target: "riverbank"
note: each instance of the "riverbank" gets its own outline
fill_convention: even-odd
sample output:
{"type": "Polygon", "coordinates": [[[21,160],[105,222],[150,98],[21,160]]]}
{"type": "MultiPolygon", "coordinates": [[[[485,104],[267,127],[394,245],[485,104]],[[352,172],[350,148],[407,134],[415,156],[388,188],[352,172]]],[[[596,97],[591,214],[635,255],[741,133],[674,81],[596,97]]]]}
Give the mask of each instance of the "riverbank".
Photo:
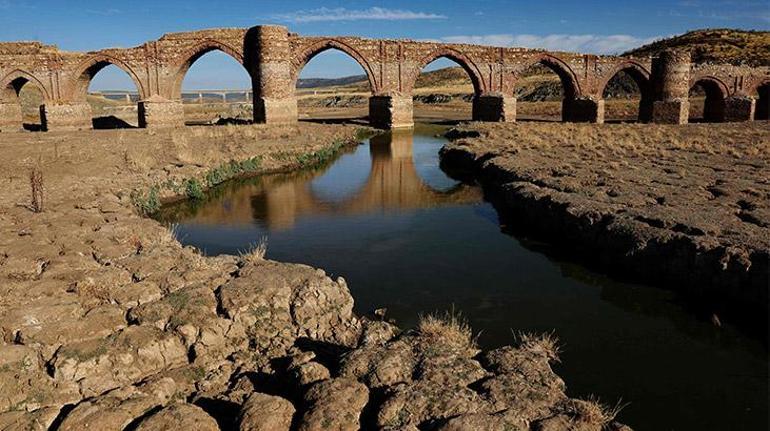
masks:
{"type": "Polygon", "coordinates": [[[770,125],[766,121],[741,124],[709,124],[678,126],[643,125],[515,124],[475,124],[451,133],[454,142],[442,149],[442,166],[456,175],[480,181],[502,214],[508,229],[558,244],[566,253],[611,274],[659,284],[687,293],[694,302],[705,303],[717,316],[724,312],[753,321],[757,332],[766,333],[768,302],[768,261],[770,254],[770,183],[767,176],[770,165],[770,125]]]}
{"type": "Polygon", "coordinates": [[[169,426],[203,429],[355,429],[359,428],[442,429],[510,428],[515,429],[628,429],[612,421],[615,412],[593,402],[567,398],[564,384],[548,364],[558,358],[553,338],[520,336],[516,345],[482,353],[476,348],[470,329],[454,316],[425,317],[417,328],[404,332],[385,322],[366,320],[352,314],[353,302],[344,279],[331,280],[321,269],[265,260],[259,238],[240,256],[203,257],[196,249],[181,246],[171,230],[139,214],[152,211],[160,202],[182,196],[196,199],[206,188],[232,177],[308,167],[324,161],[356,140],[357,129],[345,126],[302,124],[280,127],[254,126],[36,134],[2,134],[0,168],[3,172],[0,207],[0,394],[0,429],[163,429],[169,426]],[[43,193],[33,200],[32,184],[43,193]]]}

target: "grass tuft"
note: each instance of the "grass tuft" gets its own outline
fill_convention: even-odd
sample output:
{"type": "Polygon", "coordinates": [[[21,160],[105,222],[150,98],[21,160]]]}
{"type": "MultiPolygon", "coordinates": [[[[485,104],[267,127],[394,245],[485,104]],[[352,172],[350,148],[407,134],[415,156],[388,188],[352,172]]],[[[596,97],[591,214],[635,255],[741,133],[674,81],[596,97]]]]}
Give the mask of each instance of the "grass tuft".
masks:
{"type": "Polygon", "coordinates": [[[248,249],[240,253],[241,260],[247,263],[256,263],[264,260],[267,250],[267,246],[268,242],[267,237],[261,237],[257,242],[252,244],[248,249]]]}
{"type": "Polygon", "coordinates": [[[559,357],[561,352],[558,338],[553,332],[540,334],[536,334],[524,332],[520,332],[518,333],[514,333],[514,338],[519,342],[519,348],[535,353],[543,354],[551,361],[559,362],[560,361],[559,357]]]}
{"type": "Polygon", "coordinates": [[[458,312],[453,309],[440,314],[436,313],[420,316],[419,322],[417,328],[419,335],[430,343],[437,343],[441,345],[453,348],[474,350],[477,348],[476,337],[473,336],[472,331],[465,318],[458,312]]]}

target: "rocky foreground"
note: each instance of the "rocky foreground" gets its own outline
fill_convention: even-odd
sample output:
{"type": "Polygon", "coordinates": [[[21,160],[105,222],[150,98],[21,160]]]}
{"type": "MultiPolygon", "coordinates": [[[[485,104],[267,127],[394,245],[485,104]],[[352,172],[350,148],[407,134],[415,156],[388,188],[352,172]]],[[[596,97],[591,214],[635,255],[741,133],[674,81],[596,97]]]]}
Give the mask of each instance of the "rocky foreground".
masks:
{"type": "Polygon", "coordinates": [[[387,322],[363,319],[353,314],[353,301],[343,279],[332,280],[320,269],[265,260],[259,246],[241,256],[203,257],[194,249],[180,246],[168,228],[138,214],[155,208],[158,200],[183,195],[197,198],[202,189],[232,176],[298,168],[322,161],[354,140],[355,130],[346,127],[303,124],[289,127],[258,127],[189,128],[166,132],[137,130],[56,134],[3,134],[0,143],[0,253],[0,430],[163,430],[167,429],[234,430],[396,429],[401,430],[628,430],[613,421],[614,412],[593,402],[567,398],[564,383],[549,367],[558,352],[551,337],[520,336],[516,346],[481,353],[475,346],[469,329],[452,316],[424,318],[418,328],[402,332],[387,322]],[[30,175],[35,170],[43,197],[32,202],[30,175]]]}
{"type": "Polygon", "coordinates": [[[770,248],[770,122],[747,123],[670,126],[633,124],[617,125],[524,124],[512,125],[478,124],[451,132],[454,142],[442,149],[442,167],[459,176],[480,180],[505,219],[508,228],[555,242],[583,260],[613,274],[666,285],[717,306],[713,310],[740,314],[767,325],[770,248]]]}

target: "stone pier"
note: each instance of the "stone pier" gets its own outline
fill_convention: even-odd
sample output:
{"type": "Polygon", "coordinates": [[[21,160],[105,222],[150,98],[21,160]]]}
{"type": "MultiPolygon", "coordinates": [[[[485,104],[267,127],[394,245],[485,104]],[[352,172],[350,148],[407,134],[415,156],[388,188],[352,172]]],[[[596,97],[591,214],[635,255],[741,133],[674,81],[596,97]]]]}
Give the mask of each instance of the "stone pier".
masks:
{"type": "Polygon", "coordinates": [[[370,97],[369,102],[369,119],[372,127],[384,129],[407,128],[414,126],[413,115],[413,101],[412,96],[391,94],[393,95],[379,95],[370,97]]]}
{"type": "Polygon", "coordinates": [[[562,106],[562,117],[564,122],[583,122],[604,124],[605,102],[603,99],[596,100],[588,98],[564,99],[562,106]]]}
{"type": "Polygon", "coordinates": [[[690,63],[690,53],[686,51],[672,51],[664,51],[659,57],[653,59],[652,66],[653,89],[655,96],[655,101],[653,105],[652,121],[661,124],[687,124],[689,115],[690,63]]]}
{"type": "Polygon", "coordinates": [[[93,128],[92,113],[91,106],[86,102],[72,102],[68,103],[46,103],[41,108],[41,121],[43,130],[48,131],[70,131],[87,130],[93,128]]]}
{"type": "Polygon", "coordinates": [[[255,89],[254,104],[254,119],[255,123],[279,124],[296,122],[298,118],[298,112],[291,63],[292,53],[290,49],[288,28],[280,26],[260,26],[251,29],[246,37],[249,44],[253,44],[255,48],[255,66],[256,71],[253,76],[253,85],[255,89]]]}
{"type": "Polygon", "coordinates": [[[473,98],[472,117],[474,121],[501,122],[516,122],[516,106],[517,100],[515,96],[493,95],[480,95],[473,98]]]}
{"type": "Polygon", "coordinates": [[[746,96],[734,96],[726,99],[725,102],[723,114],[723,120],[727,122],[734,122],[751,121],[754,119],[756,106],[756,102],[753,98],[746,96]]]}
{"type": "Polygon", "coordinates": [[[6,103],[4,102],[0,102],[0,132],[18,131],[23,129],[23,124],[22,109],[20,104],[16,102],[6,103]]]}
{"type": "Polygon", "coordinates": [[[138,101],[139,125],[140,128],[156,128],[179,127],[184,126],[184,108],[181,100],[172,100],[164,99],[158,96],[153,96],[146,100],[138,101]]]}

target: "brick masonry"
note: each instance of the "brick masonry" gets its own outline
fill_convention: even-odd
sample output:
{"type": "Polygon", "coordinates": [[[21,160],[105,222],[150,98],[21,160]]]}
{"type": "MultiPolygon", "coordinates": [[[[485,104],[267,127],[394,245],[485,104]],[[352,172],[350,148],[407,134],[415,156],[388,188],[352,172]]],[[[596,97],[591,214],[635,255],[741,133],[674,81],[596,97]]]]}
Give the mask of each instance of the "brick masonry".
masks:
{"type": "Polygon", "coordinates": [[[295,86],[301,70],[314,56],[328,49],[344,51],[359,63],[367,75],[372,95],[370,118],[372,123],[384,127],[404,127],[412,124],[411,92],[423,67],[441,57],[456,61],[469,74],[474,87],[474,119],[485,121],[515,121],[515,90],[520,74],[534,64],[546,65],[560,76],[565,92],[563,115],[565,121],[604,122],[602,92],[609,80],[620,71],[626,71],[634,78],[642,91],[639,119],[673,123],[687,122],[688,90],[697,83],[707,89],[707,114],[712,121],[751,119],[751,103],[727,102],[734,98],[755,100],[755,113],[766,116],[767,92],[762,86],[770,86],[770,69],[728,65],[690,65],[689,53],[672,51],[655,58],[632,58],[485,46],[352,37],[307,37],[291,33],[283,26],[259,26],[248,29],[216,29],[170,34],[133,48],[109,49],[86,53],[66,52],[39,42],[0,42],[0,131],[20,128],[16,107],[20,87],[29,83],[39,88],[43,95],[45,119],[49,130],[89,127],[90,115],[83,106],[90,81],[101,69],[111,64],[123,69],[135,82],[141,100],[142,124],[148,127],[168,127],[183,124],[181,105],[181,85],[190,66],[201,56],[213,50],[223,51],[244,65],[253,82],[255,122],[283,123],[297,121],[295,86]]]}

